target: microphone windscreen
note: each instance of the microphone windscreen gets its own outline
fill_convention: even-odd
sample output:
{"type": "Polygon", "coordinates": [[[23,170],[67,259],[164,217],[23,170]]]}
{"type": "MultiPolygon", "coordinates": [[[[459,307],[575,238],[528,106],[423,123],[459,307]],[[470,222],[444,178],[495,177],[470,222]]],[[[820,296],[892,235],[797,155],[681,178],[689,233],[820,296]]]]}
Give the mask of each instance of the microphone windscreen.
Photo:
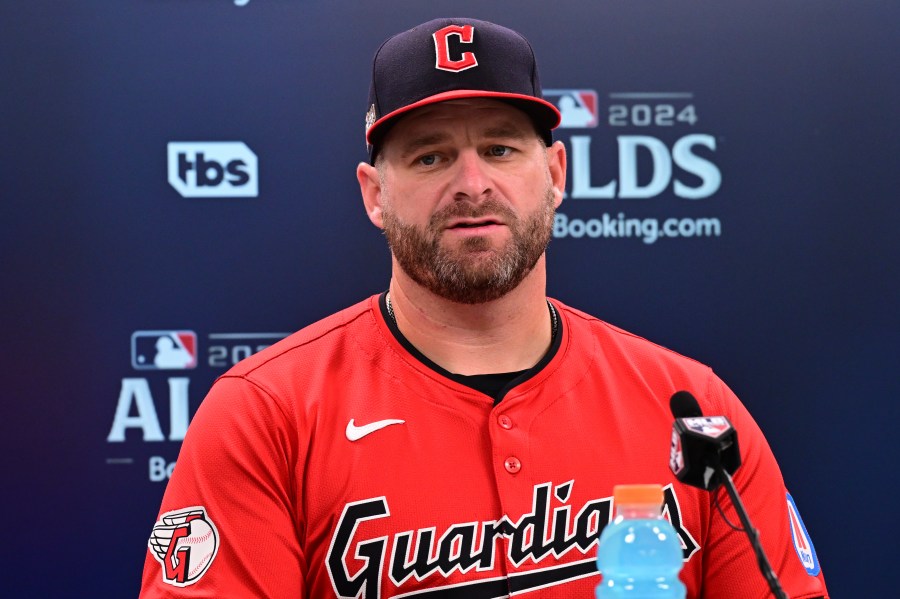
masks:
{"type": "Polygon", "coordinates": [[[677,419],[684,418],[701,417],[703,413],[695,397],[689,391],[678,391],[672,395],[670,402],[670,409],[673,416],[677,419]]]}

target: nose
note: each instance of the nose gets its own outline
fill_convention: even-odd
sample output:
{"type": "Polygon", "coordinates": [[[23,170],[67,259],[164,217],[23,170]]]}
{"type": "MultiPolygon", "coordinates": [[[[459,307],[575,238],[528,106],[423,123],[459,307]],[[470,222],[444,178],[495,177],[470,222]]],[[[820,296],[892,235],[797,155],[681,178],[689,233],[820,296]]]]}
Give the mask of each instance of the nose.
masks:
{"type": "Polygon", "coordinates": [[[454,187],[454,199],[459,200],[479,201],[491,193],[491,181],[488,171],[488,166],[476,150],[472,149],[467,149],[459,153],[456,162],[456,171],[453,183],[454,187]]]}

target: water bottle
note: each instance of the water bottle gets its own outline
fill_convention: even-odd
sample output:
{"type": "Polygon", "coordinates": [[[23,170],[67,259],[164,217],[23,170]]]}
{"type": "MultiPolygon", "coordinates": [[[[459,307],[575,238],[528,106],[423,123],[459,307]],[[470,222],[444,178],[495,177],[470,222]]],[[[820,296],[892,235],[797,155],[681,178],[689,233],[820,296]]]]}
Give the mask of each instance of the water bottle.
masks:
{"type": "Polygon", "coordinates": [[[683,562],[683,552],[677,534],[671,524],[660,515],[663,502],[663,493],[661,485],[621,485],[614,488],[614,504],[617,512],[614,521],[604,528],[600,538],[597,563],[603,579],[596,589],[596,599],[685,599],[686,589],[678,578],[683,562]]]}

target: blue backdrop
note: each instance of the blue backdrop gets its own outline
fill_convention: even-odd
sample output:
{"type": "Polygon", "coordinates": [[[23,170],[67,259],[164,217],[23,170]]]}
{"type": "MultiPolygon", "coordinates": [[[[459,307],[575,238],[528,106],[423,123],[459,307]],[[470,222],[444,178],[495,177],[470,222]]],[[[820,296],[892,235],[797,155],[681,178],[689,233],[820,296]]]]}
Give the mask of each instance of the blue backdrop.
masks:
{"type": "Polygon", "coordinates": [[[3,597],[135,597],[148,537],[186,423],[215,377],[235,361],[289,332],[387,287],[390,263],[383,239],[365,217],[352,170],[365,156],[363,137],[370,59],[386,36],[436,16],[466,15],[498,22],[523,32],[536,48],[548,97],[566,110],[567,125],[557,133],[570,150],[569,195],[561,207],[548,256],[550,295],[713,366],[747,404],[770,440],[808,527],[834,597],[886,597],[895,550],[888,530],[897,490],[888,440],[897,418],[900,281],[898,72],[900,5],[884,1],[704,2],[574,0],[565,4],[511,0],[452,2],[447,8],[399,0],[365,3],[330,0],[1,1],[0,10],[0,245],[2,256],[4,498],[3,597]]]}

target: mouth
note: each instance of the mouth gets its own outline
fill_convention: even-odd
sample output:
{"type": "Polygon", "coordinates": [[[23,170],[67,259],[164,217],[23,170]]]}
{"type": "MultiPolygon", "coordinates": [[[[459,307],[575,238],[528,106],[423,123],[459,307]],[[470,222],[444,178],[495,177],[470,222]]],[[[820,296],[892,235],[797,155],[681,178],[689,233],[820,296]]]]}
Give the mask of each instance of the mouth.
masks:
{"type": "Polygon", "coordinates": [[[450,221],[446,227],[449,230],[487,230],[485,229],[498,226],[502,226],[503,224],[500,220],[492,217],[485,217],[481,218],[463,218],[450,221]]]}

